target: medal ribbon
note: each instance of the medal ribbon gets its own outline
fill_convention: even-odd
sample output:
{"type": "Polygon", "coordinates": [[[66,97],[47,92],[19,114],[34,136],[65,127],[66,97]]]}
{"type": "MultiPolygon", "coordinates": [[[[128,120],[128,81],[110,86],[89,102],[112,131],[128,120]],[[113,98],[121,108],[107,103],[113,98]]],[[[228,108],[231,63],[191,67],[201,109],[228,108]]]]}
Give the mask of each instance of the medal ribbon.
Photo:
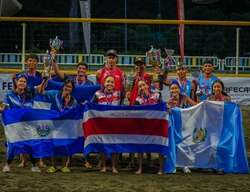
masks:
{"type": "Polygon", "coordinates": [[[114,97],[113,96],[113,90],[110,98],[110,103],[109,103],[108,99],[107,95],[108,96],[107,92],[104,90],[105,98],[106,96],[106,101],[107,105],[111,105],[113,101],[114,97]]]}
{"type": "Polygon", "coordinates": [[[146,104],[150,105],[150,98],[151,96],[149,92],[148,98],[147,96],[145,99],[142,93],[142,97],[141,95],[143,101],[143,105],[147,105],[146,104]]]}
{"type": "MultiPolygon", "coordinates": [[[[85,77],[81,84],[82,85],[84,85],[86,80],[86,79],[85,77]]],[[[77,77],[76,78],[76,84],[79,85],[79,81],[77,77]]]]}
{"type": "Polygon", "coordinates": [[[33,73],[29,73],[31,72],[25,71],[27,72],[27,76],[30,76],[35,77],[36,75],[36,71],[33,73]]]}
{"type": "MultiPolygon", "coordinates": [[[[220,101],[222,101],[222,94],[220,94],[219,102],[220,101]]],[[[216,101],[216,98],[214,94],[214,101],[216,101]]]]}
{"type": "Polygon", "coordinates": [[[26,100],[26,97],[25,92],[20,95],[19,96],[18,92],[16,88],[16,93],[17,93],[20,99],[21,99],[22,96],[22,103],[21,108],[23,108],[26,100]],[[20,96],[21,96],[21,97],[20,98],[20,96]]]}
{"type": "Polygon", "coordinates": [[[206,91],[207,94],[209,91],[210,83],[210,79],[208,79],[208,85],[206,85],[206,79],[203,75],[204,87],[206,91]]]}
{"type": "Polygon", "coordinates": [[[181,93],[183,93],[185,89],[186,85],[186,80],[182,83],[178,77],[178,81],[180,85],[181,89],[181,91],[180,89],[181,93]]]}
{"type": "Polygon", "coordinates": [[[181,98],[178,99],[178,102],[176,106],[174,106],[174,100],[172,96],[171,101],[171,108],[178,107],[180,107],[180,102],[181,98]]]}

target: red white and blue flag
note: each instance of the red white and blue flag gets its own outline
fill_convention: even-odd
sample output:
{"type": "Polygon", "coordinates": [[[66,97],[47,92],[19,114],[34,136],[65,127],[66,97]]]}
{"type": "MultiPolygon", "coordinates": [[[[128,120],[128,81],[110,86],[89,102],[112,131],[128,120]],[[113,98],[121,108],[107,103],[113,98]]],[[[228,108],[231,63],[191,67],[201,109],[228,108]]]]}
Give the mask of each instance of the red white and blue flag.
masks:
{"type": "Polygon", "coordinates": [[[168,113],[166,110],[166,103],[160,103],[155,105],[141,106],[117,106],[99,105],[91,103],[87,103],[84,110],[83,121],[83,128],[85,140],[84,145],[84,151],[85,155],[91,152],[105,152],[110,153],[114,152],[121,153],[133,153],[154,152],[164,154],[168,154],[168,113]]]}

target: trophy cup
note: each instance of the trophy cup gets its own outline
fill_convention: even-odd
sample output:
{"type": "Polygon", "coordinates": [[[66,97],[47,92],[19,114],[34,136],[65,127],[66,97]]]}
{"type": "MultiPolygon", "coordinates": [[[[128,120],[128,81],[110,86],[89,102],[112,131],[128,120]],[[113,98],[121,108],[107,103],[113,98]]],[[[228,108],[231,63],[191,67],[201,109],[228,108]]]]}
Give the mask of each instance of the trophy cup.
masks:
{"type": "Polygon", "coordinates": [[[55,59],[55,56],[57,52],[60,48],[63,49],[62,45],[63,43],[63,41],[58,38],[58,37],[57,35],[54,39],[50,39],[50,44],[49,42],[51,49],[51,51],[53,59],[55,59]]]}
{"type": "MultiPolygon", "coordinates": [[[[159,68],[159,66],[161,63],[160,58],[161,60],[161,55],[160,51],[162,50],[159,49],[157,50],[152,47],[154,46],[151,46],[151,49],[147,52],[147,56],[149,59],[150,64],[151,64],[154,69],[157,68],[159,68]]],[[[153,77],[153,82],[159,82],[163,81],[163,75],[159,74],[154,74],[153,77]]]]}
{"type": "MultiPolygon", "coordinates": [[[[132,88],[133,88],[133,84],[135,79],[135,75],[133,73],[133,69],[130,73],[129,75],[128,73],[126,80],[125,91],[126,93],[131,92],[132,88]]],[[[123,105],[125,105],[129,106],[130,104],[130,102],[128,98],[126,96],[125,99],[123,101],[123,105]]]]}
{"type": "Polygon", "coordinates": [[[166,61],[169,61],[165,63],[165,72],[172,72],[172,70],[173,60],[175,62],[174,58],[171,56],[174,54],[174,50],[172,49],[166,49],[165,47],[166,57],[166,61]]]}
{"type": "Polygon", "coordinates": [[[195,94],[196,96],[200,96],[204,94],[202,90],[201,89],[201,84],[199,80],[199,78],[201,74],[199,71],[194,71],[196,72],[192,72],[191,75],[194,79],[197,85],[197,89],[195,94]]]}
{"type": "Polygon", "coordinates": [[[53,62],[53,56],[49,53],[48,49],[44,55],[43,60],[44,70],[44,74],[43,78],[45,79],[49,79],[50,78],[50,74],[49,72],[51,68],[52,70],[53,62]]]}

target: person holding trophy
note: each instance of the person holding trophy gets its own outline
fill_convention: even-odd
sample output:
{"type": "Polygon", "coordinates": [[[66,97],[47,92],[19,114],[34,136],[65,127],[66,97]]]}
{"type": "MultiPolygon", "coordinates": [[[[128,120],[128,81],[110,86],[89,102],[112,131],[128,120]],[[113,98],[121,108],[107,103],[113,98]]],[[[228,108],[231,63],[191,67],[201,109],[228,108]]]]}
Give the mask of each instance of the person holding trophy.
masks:
{"type": "MultiPolygon", "coordinates": [[[[134,75],[131,73],[127,75],[126,86],[125,85],[126,96],[124,100],[125,102],[127,98],[129,100],[129,104],[126,105],[129,105],[134,106],[135,99],[137,98],[138,94],[138,81],[142,79],[146,80],[147,82],[148,88],[150,92],[151,88],[151,85],[153,77],[146,73],[145,71],[146,67],[146,63],[143,57],[136,57],[135,64],[135,73],[134,75]]],[[[130,161],[127,167],[130,168],[134,166],[134,155],[132,152],[130,155],[130,161]]],[[[149,153],[147,153],[148,166],[151,167],[155,167],[152,163],[151,158],[151,154],[149,153]]],[[[153,84],[157,89],[161,90],[160,83],[160,82],[156,81],[158,82],[153,82],[153,84]]]]}
{"type": "MultiPolygon", "coordinates": [[[[136,85],[138,94],[134,102],[134,105],[151,105],[156,104],[162,102],[162,97],[160,92],[153,92],[149,91],[149,88],[147,80],[143,79],[141,79],[136,82],[137,86],[136,85]]],[[[137,174],[141,174],[142,170],[142,167],[143,153],[138,153],[138,170],[134,173],[137,174]]],[[[164,156],[161,154],[159,154],[159,169],[158,174],[163,174],[163,172],[164,156]]],[[[150,154],[150,161],[151,161],[151,153],[147,153],[147,156],[150,154]]],[[[153,162],[149,162],[148,160],[148,163],[152,163],[153,162]]],[[[148,165],[149,167],[149,164],[148,165]]]]}
{"type": "MultiPolygon", "coordinates": [[[[45,100],[46,100],[51,103],[51,110],[55,110],[61,112],[72,108],[76,106],[77,105],[77,101],[75,99],[71,94],[73,92],[74,88],[74,81],[72,79],[68,79],[64,81],[62,86],[62,90],[52,90],[46,91],[45,92],[44,87],[41,89],[39,89],[39,93],[43,95],[45,95],[45,100]]],[[[68,173],[71,171],[70,170],[67,165],[68,157],[69,156],[62,156],[62,167],[61,171],[64,173],[68,173]]],[[[52,159],[52,166],[48,169],[45,171],[48,173],[52,173],[56,172],[56,168],[57,156],[54,156],[50,159],[52,159]]],[[[45,76],[44,80],[47,81],[49,80],[45,76]]]]}
{"type": "Polygon", "coordinates": [[[200,83],[199,89],[204,93],[201,97],[200,95],[200,101],[205,100],[210,96],[212,95],[212,84],[218,79],[214,74],[213,76],[214,67],[212,61],[208,60],[205,60],[202,67],[203,75],[200,75],[198,78],[198,80],[200,83]]]}
{"type": "MultiPolygon", "coordinates": [[[[186,95],[191,98],[191,99],[195,101],[196,97],[195,92],[196,89],[195,84],[186,78],[186,75],[188,71],[187,66],[182,62],[178,62],[178,65],[176,67],[176,72],[178,77],[176,78],[171,78],[167,79],[167,78],[163,80],[164,85],[165,85],[169,86],[170,84],[174,79],[177,80],[180,86],[180,93],[184,95],[186,95]]],[[[167,59],[166,61],[168,62],[167,59]]]]}

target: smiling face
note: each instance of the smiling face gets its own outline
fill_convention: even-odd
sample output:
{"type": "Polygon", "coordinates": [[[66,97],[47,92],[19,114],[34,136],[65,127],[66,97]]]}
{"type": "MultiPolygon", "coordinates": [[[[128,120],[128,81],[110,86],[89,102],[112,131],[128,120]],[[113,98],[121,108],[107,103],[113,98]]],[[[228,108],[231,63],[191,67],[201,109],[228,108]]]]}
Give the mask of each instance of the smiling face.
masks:
{"type": "Polygon", "coordinates": [[[85,65],[79,65],[76,70],[77,74],[77,75],[81,77],[86,75],[87,69],[85,65]]]}
{"type": "Polygon", "coordinates": [[[71,83],[69,83],[71,82],[67,83],[64,85],[62,91],[63,89],[63,94],[68,95],[73,91],[73,87],[71,83]]]}
{"type": "Polygon", "coordinates": [[[222,85],[218,82],[217,82],[213,84],[213,91],[215,95],[220,95],[222,93],[223,89],[222,85]]]}
{"type": "Polygon", "coordinates": [[[211,75],[214,69],[213,65],[211,64],[204,64],[202,68],[202,70],[205,74],[209,75],[210,73],[211,75]]]}
{"type": "Polygon", "coordinates": [[[182,68],[178,68],[177,67],[176,72],[179,78],[185,78],[186,77],[187,69],[188,68],[183,67],[182,68]]]}
{"type": "Polygon", "coordinates": [[[33,58],[30,58],[26,60],[26,64],[28,65],[28,69],[33,70],[31,69],[36,69],[36,67],[38,64],[38,63],[37,59],[33,58]]]}
{"type": "Polygon", "coordinates": [[[138,83],[138,91],[142,94],[147,96],[149,93],[148,87],[147,83],[143,80],[140,80],[138,83]]]}
{"type": "Polygon", "coordinates": [[[107,76],[109,77],[105,78],[104,85],[103,85],[107,93],[108,92],[112,92],[114,88],[115,84],[115,80],[113,76],[107,76]]]}
{"type": "Polygon", "coordinates": [[[24,77],[20,77],[19,79],[18,77],[17,84],[17,89],[22,90],[24,90],[26,88],[27,84],[27,79],[24,77]]]}
{"type": "Polygon", "coordinates": [[[180,92],[180,87],[176,84],[172,84],[170,87],[170,92],[174,98],[175,97],[178,96],[180,92]]]}

